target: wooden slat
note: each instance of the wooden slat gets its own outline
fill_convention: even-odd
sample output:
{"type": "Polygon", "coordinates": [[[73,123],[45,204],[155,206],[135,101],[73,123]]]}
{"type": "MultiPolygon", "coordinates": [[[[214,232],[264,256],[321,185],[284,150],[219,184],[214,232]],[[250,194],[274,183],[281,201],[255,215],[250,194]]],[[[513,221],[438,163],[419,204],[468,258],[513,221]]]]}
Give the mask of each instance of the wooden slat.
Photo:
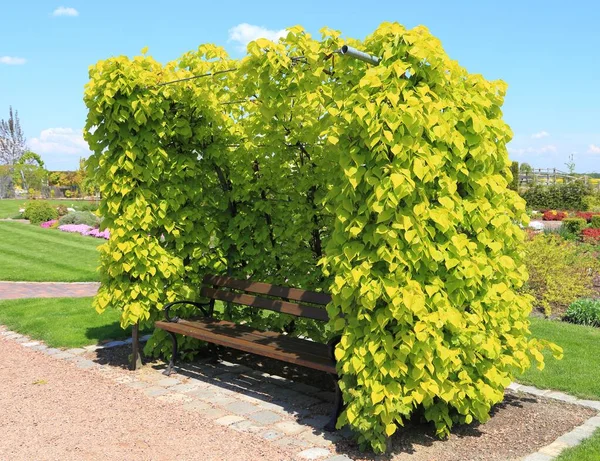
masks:
{"type": "Polygon", "coordinates": [[[313,304],[326,305],[331,302],[331,296],[326,293],[322,293],[290,287],[283,287],[261,282],[254,282],[249,280],[244,281],[225,276],[206,275],[202,282],[207,285],[225,287],[248,292],[265,295],[284,298],[289,300],[300,301],[313,304]]]}
{"type": "Polygon", "coordinates": [[[202,287],[200,294],[204,297],[249,306],[260,308],[293,315],[300,317],[312,318],[316,320],[327,321],[329,320],[327,312],[325,309],[274,299],[263,298],[247,294],[206,287],[202,287]]]}
{"type": "MultiPolygon", "coordinates": [[[[267,341],[281,337],[281,333],[270,331],[255,330],[250,327],[243,325],[239,325],[231,322],[221,321],[225,322],[229,325],[235,325],[235,332],[239,338],[250,341],[267,341]]],[[[320,357],[324,352],[324,344],[290,336],[284,335],[286,344],[293,345],[295,349],[301,349],[320,357]]],[[[219,320],[208,318],[203,318],[192,321],[183,319],[180,319],[178,323],[183,324],[188,324],[195,329],[197,324],[206,324],[210,322],[219,322],[219,320]]]]}
{"type": "Polygon", "coordinates": [[[156,322],[156,326],[164,330],[192,337],[215,344],[263,356],[330,373],[336,374],[335,362],[328,356],[328,346],[296,338],[291,338],[280,334],[264,336],[260,331],[230,322],[210,319],[191,322],[185,321],[174,323],[162,321],[156,322]]]}

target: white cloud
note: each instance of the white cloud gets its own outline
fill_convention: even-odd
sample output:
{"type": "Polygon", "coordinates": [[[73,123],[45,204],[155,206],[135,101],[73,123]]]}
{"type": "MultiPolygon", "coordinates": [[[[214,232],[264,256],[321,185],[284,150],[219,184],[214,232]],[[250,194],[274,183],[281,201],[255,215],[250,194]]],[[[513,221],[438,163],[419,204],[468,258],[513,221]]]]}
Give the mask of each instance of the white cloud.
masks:
{"type": "Polygon", "coordinates": [[[8,56],[1,56],[0,59],[0,64],[13,65],[22,65],[26,63],[26,59],[24,58],[8,56]]]}
{"type": "Polygon", "coordinates": [[[596,154],[600,154],[600,146],[594,144],[590,144],[587,152],[589,153],[596,154]]]}
{"type": "Polygon", "coordinates": [[[229,29],[229,41],[238,42],[238,47],[241,51],[245,51],[248,44],[249,43],[259,38],[265,38],[270,40],[276,42],[281,38],[286,36],[288,32],[284,29],[278,30],[272,30],[259,26],[253,25],[246,23],[241,23],[229,29]]]}
{"type": "Polygon", "coordinates": [[[555,153],[558,151],[557,146],[553,145],[547,145],[537,148],[532,147],[516,149],[516,148],[509,147],[508,150],[511,153],[519,155],[528,154],[534,154],[555,153]]]}
{"type": "Polygon", "coordinates": [[[62,6],[55,9],[52,14],[54,16],[64,16],[75,17],[79,15],[79,13],[75,8],[62,6]]]}
{"type": "Polygon", "coordinates": [[[49,128],[41,132],[39,137],[31,139],[28,144],[31,150],[41,155],[50,155],[55,159],[64,156],[88,156],[90,153],[88,145],[83,138],[83,131],[70,128],[49,128]]]}
{"type": "Polygon", "coordinates": [[[547,132],[545,131],[541,131],[537,133],[535,133],[530,137],[534,139],[539,139],[544,138],[549,136],[551,135],[547,132]]]}

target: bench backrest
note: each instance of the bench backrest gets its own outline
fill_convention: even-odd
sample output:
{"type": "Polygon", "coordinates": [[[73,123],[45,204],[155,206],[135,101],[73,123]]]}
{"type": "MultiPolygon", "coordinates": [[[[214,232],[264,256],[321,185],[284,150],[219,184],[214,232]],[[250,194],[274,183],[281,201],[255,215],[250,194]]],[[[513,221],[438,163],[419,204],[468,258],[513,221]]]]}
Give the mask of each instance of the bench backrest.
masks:
{"type": "Polygon", "coordinates": [[[310,291],[294,288],[277,286],[265,283],[239,280],[224,276],[206,275],[203,280],[204,285],[201,290],[201,296],[212,299],[269,310],[301,317],[310,318],[316,320],[329,321],[327,311],[323,308],[332,300],[329,294],[310,291]],[[310,303],[310,305],[302,303],[310,303]]]}

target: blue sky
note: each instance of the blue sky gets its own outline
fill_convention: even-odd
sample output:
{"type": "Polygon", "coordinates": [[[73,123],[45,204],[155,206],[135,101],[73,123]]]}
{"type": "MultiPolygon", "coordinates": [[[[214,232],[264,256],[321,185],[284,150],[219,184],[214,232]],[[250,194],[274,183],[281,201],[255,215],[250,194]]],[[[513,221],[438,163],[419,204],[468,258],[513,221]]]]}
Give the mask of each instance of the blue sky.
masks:
{"type": "Polygon", "coordinates": [[[89,65],[113,55],[136,55],[146,45],[157,60],[167,62],[203,43],[214,43],[226,47],[233,56],[241,56],[245,42],[260,35],[273,36],[286,27],[299,24],[315,35],[324,25],[340,30],[348,37],[363,38],[384,21],[397,21],[410,28],[423,23],[441,40],[448,54],[473,73],[480,73],[489,79],[503,79],[510,85],[503,114],[515,133],[509,148],[511,158],[538,167],[554,167],[565,170],[569,154],[573,153],[577,172],[600,171],[600,5],[590,1],[444,1],[430,0],[426,2],[305,0],[294,4],[283,1],[221,2],[180,1],[145,1],[23,0],[4,7],[0,37],[0,118],[7,118],[9,104],[18,110],[30,147],[41,155],[50,169],[75,169],[79,157],[89,155],[81,134],[87,112],[81,99],[89,65]]]}

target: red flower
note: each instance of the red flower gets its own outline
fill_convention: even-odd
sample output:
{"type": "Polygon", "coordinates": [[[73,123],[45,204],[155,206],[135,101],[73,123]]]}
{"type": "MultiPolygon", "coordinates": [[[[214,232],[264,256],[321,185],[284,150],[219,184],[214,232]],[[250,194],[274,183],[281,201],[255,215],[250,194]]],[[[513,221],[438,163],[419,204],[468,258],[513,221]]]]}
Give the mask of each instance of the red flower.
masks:
{"type": "Polygon", "coordinates": [[[594,243],[600,243],[600,229],[592,228],[587,228],[582,231],[582,236],[584,240],[586,240],[590,241],[594,243]]]}
{"type": "Polygon", "coordinates": [[[576,216],[584,219],[589,223],[590,223],[593,216],[598,215],[599,215],[599,213],[587,212],[578,212],[577,211],[576,216]]]}
{"type": "Polygon", "coordinates": [[[562,211],[551,210],[547,210],[543,212],[543,220],[546,221],[561,221],[567,217],[567,213],[562,211]]]}

